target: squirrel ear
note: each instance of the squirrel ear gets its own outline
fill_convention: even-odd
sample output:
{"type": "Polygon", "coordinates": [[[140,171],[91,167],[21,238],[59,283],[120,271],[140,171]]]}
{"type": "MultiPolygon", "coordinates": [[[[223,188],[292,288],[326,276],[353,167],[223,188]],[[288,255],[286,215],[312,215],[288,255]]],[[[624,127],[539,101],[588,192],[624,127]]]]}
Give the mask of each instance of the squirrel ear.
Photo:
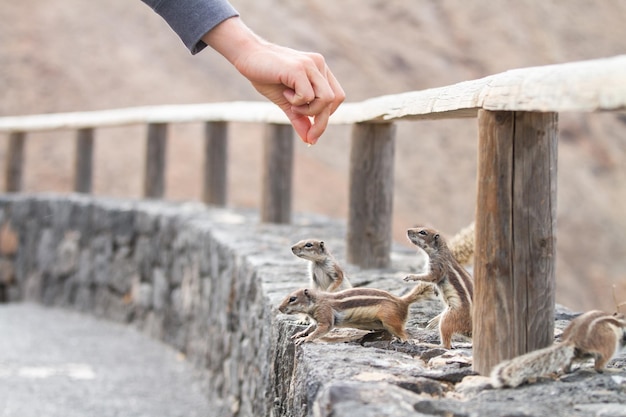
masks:
{"type": "Polygon", "coordinates": [[[310,298],[309,291],[308,289],[304,289],[304,295],[309,298],[310,298]]]}
{"type": "Polygon", "coordinates": [[[437,240],[439,239],[440,235],[439,234],[435,234],[434,239],[437,240]]]}
{"type": "Polygon", "coordinates": [[[320,247],[323,251],[324,249],[324,242],[322,241],[320,241],[320,247]]]}

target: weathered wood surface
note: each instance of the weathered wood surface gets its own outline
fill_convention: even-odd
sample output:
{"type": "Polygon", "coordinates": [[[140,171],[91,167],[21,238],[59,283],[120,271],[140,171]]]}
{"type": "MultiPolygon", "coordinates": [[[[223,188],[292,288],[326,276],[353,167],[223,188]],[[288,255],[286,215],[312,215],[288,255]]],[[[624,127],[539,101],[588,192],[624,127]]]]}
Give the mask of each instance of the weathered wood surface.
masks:
{"type": "Polygon", "coordinates": [[[450,86],[371,99],[358,104],[356,109],[348,107],[345,112],[350,113],[349,117],[344,116],[344,112],[339,112],[331,122],[336,123],[344,122],[406,119],[475,117],[478,109],[495,110],[553,112],[575,111],[579,112],[608,111],[626,109],[626,55],[611,58],[538,67],[517,69],[475,80],[458,83],[450,86]]]}
{"type": "Polygon", "coordinates": [[[554,320],[556,217],[557,117],[556,113],[481,111],[479,115],[479,160],[474,278],[475,282],[474,307],[474,369],[481,374],[488,374],[493,366],[501,361],[548,345],[553,341],[554,320]]]}
{"type": "Polygon", "coordinates": [[[75,158],[74,183],[74,191],[80,193],[90,193],[92,190],[93,164],[93,151],[94,129],[90,128],[84,128],[77,130],[75,158]]]}
{"type": "Polygon", "coordinates": [[[167,136],[167,124],[157,123],[148,125],[146,152],[144,182],[144,198],[163,198],[165,191],[165,172],[166,158],[167,136]]]}
{"type": "MultiPolygon", "coordinates": [[[[585,112],[626,109],[626,54],[610,58],[512,70],[483,78],[443,87],[374,98],[362,102],[344,103],[330,119],[330,124],[350,124],[362,122],[387,122],[403,119],[419,119],[475,117],[479,109],[495,110],[555,112],[570,111],[585,112]]],[[[113,126],[149,123],[174,123],[219,121],[288,124],[287,117],[270,102],[230,102],[225,103],[155,106],[88,112],[5,117],[0,118],[0,131],[33,131],[113,126]]]]}
{"type": "Polygon", "coordinates": [[[0,118],[0,131],[16,131],[10,126],[24,126],[26,131],[37,131],[71,129],[76,129],[90,127],[107,127],[140,124],[178,123],[219,121],[242,122],[289,123],[286,117],[274,104],[267,102],[227,102],[219,103],[148,106],[116,109],[100,111],[62,113],[4,117],[0,118]]]}
{"type": "Polygon", "coordinates": [[[363,268],[383,268],[389,266],[392,240],[392,228],[394,173],[395,135],[395,125],[390,123],[383,124],[375,123],[360,123],[353,126],[350,156],[349,191],[350,195],[346,248],[348,261],[363,268]]]}
{"type": "Polygon", "coordinates": [[[228,136],[228,126],[226,122],[209,122],[205,124],[205,142],[203,196],[203,201],[208,204],[219,206],[225,206],[227,201],[227,182],[228,136]]]}
{"type": "Polygon", "coordinates": [[[271,124],[267,126],[265,141],[262,180],[261,211],[261,221],[271,223],[290,223],[292,214],[292,189],[294,146],[294,132],[291,125],[271,124]]]}
{"type": "Polygon", "coordinates": [[[24,158],[24,152],[25,132],[11,132],[9,136],[9,141],[6,160],[5,183],[6,192],[20,192],[22,189],[24,158]]]}

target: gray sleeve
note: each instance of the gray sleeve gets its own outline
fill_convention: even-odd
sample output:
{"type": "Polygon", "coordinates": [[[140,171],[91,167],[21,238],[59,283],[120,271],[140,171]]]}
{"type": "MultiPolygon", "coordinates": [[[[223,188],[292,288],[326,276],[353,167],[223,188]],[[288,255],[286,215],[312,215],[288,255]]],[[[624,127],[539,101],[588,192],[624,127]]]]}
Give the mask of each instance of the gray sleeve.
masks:
{"type": "Polygon", "coordinates": [[[239,14],[227,0],[141,0],[149,6],[167,22],[171,28],[175,31],[192,54],[196,54],[207,46],[201,39],[210,30],[226,19],[235,16],[239,14]]]}

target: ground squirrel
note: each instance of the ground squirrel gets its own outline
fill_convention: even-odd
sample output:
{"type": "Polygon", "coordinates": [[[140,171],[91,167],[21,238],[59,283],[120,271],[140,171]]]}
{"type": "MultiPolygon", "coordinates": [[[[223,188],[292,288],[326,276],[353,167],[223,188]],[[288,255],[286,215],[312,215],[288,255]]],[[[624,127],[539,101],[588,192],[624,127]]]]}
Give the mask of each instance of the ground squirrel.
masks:
{"type": "Polygon", "coordinates": [[[470,275],[459,263],[454,257],[448,248],[444,238],[435,230],[424,227],[407,229],[408,238],[411,242],[425,251],[429,258],[426,272],[421,274],[411,274],[405,277],[404,281],[420,281],[429,282],[437,285],[441,297],[446,307],[438,317],[439,330],[442,345],[447,349],[451,349],[451,341],[453,334],[459,334],[470,337],[472,333],[472,313],[473,283],[470,275]]]}
{"type": "MultiPolygon", "coordinates": [[[[475,222],[471,222],[470,224],[461,230],[447,241],[447,245],[455,259],[462,265],[470,265],[474,263],[475,233],[475,222]]],[[[440,315],[437,315],[427,323],[426,329],[434,329],[439,327],[439,323],[440,315]]]]}
{"type": "Polygon", "coordinates": [[[353,288],[344,272],[326,246],[323,241],[310,239],[300,241],[292,246],[292,252],[297,256],[303,259],[310,261],[309,267],[310,285],[315,289],[331,292],[351,288],[353,288]]]}
{"type": "Polygon", "coordinates": [[[347,327],[365,330],[384,330],[404,341],[408,340],[405,325],[408,315],[409,305],[424,297],[431,297],[435,289],[432,284],[424,283],[419,283],[406,295],[399,297],[386,291],[372,288],[353,288],[333,293],[310,289],[299,289],[288,295],[278,307],[281,312],[287,314],[305,314],[311,317],[314,321],[308,328],[292,336],[295,341],[296,345],[314,340],[326,334],[334,327],[347,327]]]}
{"type": "Polygon", "coordinates": [[[569,373],[572,363],[576,360],[595,358],[595,370],[599,372],[603,371],[606,365],[626,344],[626,320],[623,314],[610,314],[595,310],[583,314],[574,319],[564,330],[561,343],[555,344],[502,362],[494,367],[491,373],[491,383],[496,388],[507,386],[516,387],[529,380],[561,371],[569,373]]]}

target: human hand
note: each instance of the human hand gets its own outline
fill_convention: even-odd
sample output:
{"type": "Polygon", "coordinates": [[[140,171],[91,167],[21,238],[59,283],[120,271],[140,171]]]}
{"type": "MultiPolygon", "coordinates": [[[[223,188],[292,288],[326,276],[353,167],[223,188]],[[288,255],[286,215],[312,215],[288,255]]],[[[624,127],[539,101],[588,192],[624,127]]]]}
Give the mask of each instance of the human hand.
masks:
{"type": "Polygon", "coordinates": [[[310,144],[315,144],[326,128],[330,116],[345,99],[345,94],[321,55],[313,53],[306,53],[274,45],[269,45],[247,55],[236,65],[239,71],[252,82],[253,86],[263,95],[282,109],[290,120],[294,128],[303,141],[310,144]]]}
{"type": "Polygon", "coordinates": [[[223,55],[247,78],[259,92],[282,109],[303,141],[314,145],[326,129],[330,116],[345,99],[345,93],[320,54],[303,52],[269,43],[261,39],[249,30],[239,18],[235,17],[224,21],[204,36],[204,41],[223,55]]]}

